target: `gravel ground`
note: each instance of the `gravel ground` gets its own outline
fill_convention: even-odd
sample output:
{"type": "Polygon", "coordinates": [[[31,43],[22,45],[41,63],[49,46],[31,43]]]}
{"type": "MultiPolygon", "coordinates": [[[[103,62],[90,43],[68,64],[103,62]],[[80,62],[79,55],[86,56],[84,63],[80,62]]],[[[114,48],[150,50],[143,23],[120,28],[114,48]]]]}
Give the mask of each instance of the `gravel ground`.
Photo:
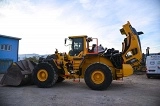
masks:
{"type": "MultiPolygon", "coordinates": [[[[145,75],[141,75],[133,75],[129,77],[124,78],[122,82],[122,80],[117,81],[113,81],[111,85],[107,90],[101,91],[95,91],[88,88],[83,79],[79,82],[74,82],[71,80],[65,80],[64,82],[56,84],[54,87],[50,88],[37,88],[37,86],[33,85],[17,87],[12,87],[4,86],[0,85],[0,106],[98,106],[130,106],[160,106],[160,79],[147,79],[145,75]]],[[[2,75],[0,75],[1,79],[2,75]]]]}

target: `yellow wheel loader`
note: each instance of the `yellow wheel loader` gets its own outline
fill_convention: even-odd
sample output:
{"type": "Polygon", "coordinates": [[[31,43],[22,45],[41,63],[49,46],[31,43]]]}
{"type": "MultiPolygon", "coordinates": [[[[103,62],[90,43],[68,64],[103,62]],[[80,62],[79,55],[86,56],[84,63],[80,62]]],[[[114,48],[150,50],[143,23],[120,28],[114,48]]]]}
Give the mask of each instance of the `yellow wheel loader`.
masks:
{"type": "MultiPolygon", "coordinates": [[[[108,88],[113,80],[116,80],[131,75],[133,72],[133,67],[139,67],[142,56],[141,45],[139,37],[140,34],[143,34],[143,32],[137,32],[135,28],[132,27],[129,21],[124,25],[123,24],[122,29],[120,29],[121,34],[124,35],[124,40],[122,43],[122,50],[120,53],[119,51],[112,48],[111,49],[105,48],[100,44],[99,43],[97,38],[95,38],[89,37],[85,35],[77,36],[71,36],[65,39],[65,45],[69,47],[69,49],[70,49],[68,53],[59,53],[57,49],[56,48],[55,54],[51,55],[50,54],[47,58],[43,58],[39,59],[39,63],[34,65],[31,61],[26,64],[20,65],[16,63],[12,64],[11,67],[19,67],[16,69],[11,69],[9,68],[7,72],[4,76],[1,81],[2,84],[7,85],[12,85],[16,86],[22,83],[25,79],[26,78],[30,79],[30,76],[32,76],[31,80],[27,80],[29,82],[33,81],[37,86],[42,88],[51,87],[56,84],[56,83],[61,82],[66,79],[74,79],[72,80],[83,78],[88,87],[94,90],[103,90],[108,88]],[[20,82],[18,83],[10,83],[14,81],[16,82],[20,82]],[[25,72],[28,68],[28,73],[25,73],[25,72]],[[20,72],[20,75],[19,75],[15,74],[20,72]],[[19,76],[21,76],[20,80],[19,78],[18,80],[19,76]]],[[[20,62],[25,64],[25,61],[20,62]]]]}

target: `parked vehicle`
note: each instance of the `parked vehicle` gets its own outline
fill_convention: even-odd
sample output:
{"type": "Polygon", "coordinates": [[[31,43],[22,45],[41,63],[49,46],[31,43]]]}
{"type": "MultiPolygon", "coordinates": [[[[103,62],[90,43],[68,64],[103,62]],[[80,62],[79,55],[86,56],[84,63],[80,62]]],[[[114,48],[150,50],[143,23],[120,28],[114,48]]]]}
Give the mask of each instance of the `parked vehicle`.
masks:
{"type": "Polygon", "coordinates": [[[160,55],[149,55],[148,57],[147,55],[146,62],[146,68],[147,66],[146,74],[148,78],[155,77],[160,77],[160,55]]]}

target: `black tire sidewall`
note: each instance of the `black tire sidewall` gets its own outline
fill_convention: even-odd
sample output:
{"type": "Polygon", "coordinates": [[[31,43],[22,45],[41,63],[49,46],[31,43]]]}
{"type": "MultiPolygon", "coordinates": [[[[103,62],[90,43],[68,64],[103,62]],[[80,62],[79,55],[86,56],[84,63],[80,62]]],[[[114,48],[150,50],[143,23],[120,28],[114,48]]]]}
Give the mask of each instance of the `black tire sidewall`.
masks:
{"type": "Polygon", "coordinates": [[[85,77],[84,78],[86,83],[88,87],[94,90],[103,90],[107,89],[110,85],[112,81],[112,77],[111,70],[105,65],[100,63],[96,63],[91,65],[86,69],[85,73],[85,77]],[[105,77],[104,81],[100,84],[96,84],[92,81],[91,76],[94,71],[96,71],[97,70],[101,71],[104,75],[105,77]]]}

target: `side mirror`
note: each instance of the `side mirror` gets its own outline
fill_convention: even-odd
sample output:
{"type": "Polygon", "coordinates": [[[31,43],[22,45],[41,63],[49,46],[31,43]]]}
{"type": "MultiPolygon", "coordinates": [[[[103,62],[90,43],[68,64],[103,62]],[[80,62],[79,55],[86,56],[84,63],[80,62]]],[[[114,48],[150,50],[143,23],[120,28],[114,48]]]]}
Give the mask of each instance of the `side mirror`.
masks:
{"type": "Polygon", "coordinates": [[[141,31],[136,33],[138,33],[138,35],[145,34],[141,31]]]}

